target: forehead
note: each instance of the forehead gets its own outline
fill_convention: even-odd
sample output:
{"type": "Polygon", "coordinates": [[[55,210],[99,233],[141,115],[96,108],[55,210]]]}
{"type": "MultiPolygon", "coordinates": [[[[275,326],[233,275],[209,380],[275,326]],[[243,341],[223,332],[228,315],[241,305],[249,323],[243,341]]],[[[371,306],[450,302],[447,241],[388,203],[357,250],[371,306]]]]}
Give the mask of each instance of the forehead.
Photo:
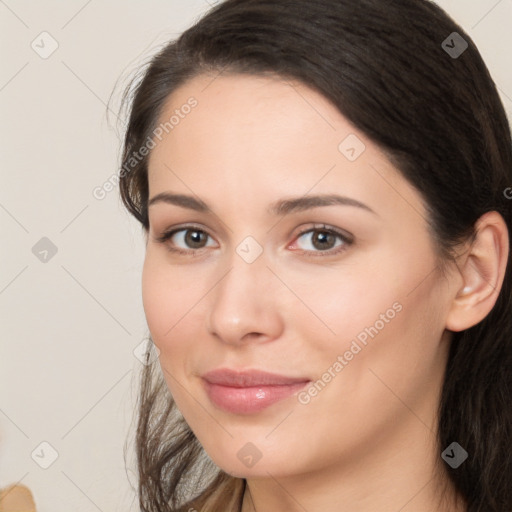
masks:
{"type": "Polygon", "coordinates": [[[418,199],[415,192],[393,167],[377,146],[347,120],[328,99],[301,83],[285,81],[279,78],[247,75],[201,75],[180,86],[167,100],[158,121],[159,125],[168,127],[152,151],[149,162],[149,177],[150,197],[171,188],[174,192],[195,193],[212,205],[224,198],[236,199],[239,205],[263,196],[269,200],[286,195],[303,195],[311,191],[317,193],[343,193],[364,201],[376,201],[397,200],[396,194],[403,194],[413,201],[418,199]],[[354,147],[359,156],[355,159],[347,157],[346,144],[354,147]],[[173,118],[172,129],[168,123],[173,118]]]}
{"type": "MultiPolygon", "coordinates": [[[[298,144],[302,147],[317,147],[320,140],[326,148],[331,145],[331,154],[336,154],[339,131],[350,131],[351,127],[336,109],[324,97],[299,83],[285,81],[277,77],[267,77],[248,75],[233,74],[216,76],[201,75],[187,82],[171,94],[164,106],[158,122],[161,127],[174,116],[173,128],[169,132],[167,148],[172,147],[177,156],[184,142],[205,152],[214,152],[218,160],[225,154],[230,160],[245,153],[247,157],[256,156],[263,158],[285,153],[289,156],[297,152],[298,144]],[[187,105],[192,99],[198,104],[189,111],[187,105]],[[181,109],[188,112],[177,119],[181,109]]],[[[159,144],[152,154],[157,155],[165,148],[159,144]]]]}

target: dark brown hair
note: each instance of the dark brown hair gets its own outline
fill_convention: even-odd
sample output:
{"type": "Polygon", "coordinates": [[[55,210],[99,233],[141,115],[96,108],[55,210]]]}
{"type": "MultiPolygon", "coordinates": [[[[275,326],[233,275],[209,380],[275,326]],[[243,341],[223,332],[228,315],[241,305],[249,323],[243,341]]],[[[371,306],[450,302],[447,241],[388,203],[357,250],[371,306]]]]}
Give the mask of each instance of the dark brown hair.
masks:
{"type": "MultiPolygon", "coordinates": [[[[511,202],[503,192],[512,185],[512,144],[509,124],[496,87],[473,41],[440,7],[426,0],[225,0],[159,52],[142,73],[141,80],[125,94],[125,101],[130,103],[130,115],[124,143],[120,181],[120,195],[128,211],[148,230],[148,195],[147,156],[128,167],[128,162],[152,134],[166,99],[176,89],[198,74],[243,73],[254,75],[272,74],[286,80],[297,80],[324,95],[354,125],[385,152],[406,180],[420,192],[428,211],[433,236],[440,253],[447,261],[453,257],[453,247],[474,234],[475,221],[484,213],[495,210],[502,215],[511,234],[511,202]],[[448,39],[452,48],[454,31],[469,45],[461,55],[450,54],[443,42],[448,39]]],[[[439,453],[455,440],[470,454],[458,469],[446,468],[450,479],[467,504],[467,512],[503,512],[512,510],[512,371],[512,283],[510,253],[504,282],[494,308],[484,320],[470,329],[453,334],[439,409],[439,453]]],[[[200,496],[193,504],[203,510],[239,510],[245,482],[215,467],[176,408],[156,363],[144,367],[140,392],[137,435],[140,507],[146,512],[187,510],[185,497],[200,496]],[[194,477],[199,480],[196,489],[190,483],[194,477]]]]}

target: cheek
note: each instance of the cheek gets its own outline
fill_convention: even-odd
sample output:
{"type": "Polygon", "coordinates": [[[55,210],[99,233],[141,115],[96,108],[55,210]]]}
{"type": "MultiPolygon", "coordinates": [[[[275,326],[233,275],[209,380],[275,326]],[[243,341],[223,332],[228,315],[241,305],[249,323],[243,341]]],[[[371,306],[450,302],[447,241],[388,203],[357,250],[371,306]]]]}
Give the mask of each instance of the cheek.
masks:
{"type": "MultiPolygon", "coordinates": [[[[401,296],[401,286],[384,267],[372,269],[369,265],[348,268],[340,267],[339,271],[325,269],[303,285],[294,284],[294,292],[303,302],[295,301],[292,326],[298,321],[316,328],[316,336],[310,336],[314,343],[319,343],[327,347],[330,343],[334,350],[342,349],[353,338],[360,334],[363,339],[365,330],[376,323],[380,331],[383,327],[382,322],[387,319],[392,322],[400,308],[401,296]],[[310,311],[305,310],[305,303],[310,311]],[[381,321],[381,315],[386,317],[381,321]]],[[[286,282],[293,282],[293,276],[286,282]]],[[[294,283],[301,282],[299,277],[294,283]]]]}
{"type": "Polygon", "coordinates": [[[173,271],[165,263],[160,256],[148,248],[142,272],[142,300],[147,323],[154,342],[160,350],[164,349],[164,342],[174,335],[175,327],[184,313],[183,308],[189,302],[188,297],[190,290],[180,282],[179,272],[173,271]]]}
{"type": "Polygon", "coordinates": [[[147,324],[154,342],[162,354],[161,361],[179,361],[184,354],[185,349],[190,352],[193,344],[191,340],[200,339],[196,332],[202,324],[198,316],[201,306],[201,301],[207,291],[205,280],[199,279],[196,271],[183,267],[171,266],[165,260],[165,256],[148,248],[142,272],[142,298],[147,324]]]}
{"type": "Polygon", "coordinates": [[[160,348],[159,344],[160,338],[164,335],[165,331],[164,320],[167,316],[167,312],[170,308],[168,292],[172,288],[167,288],[158,266],[147,254],[142,273],[142,300],[147,323],[155,344],[160,348]]]}
{"type": "Polygon", "coordinates": [[[382,417],[391,418],[401,406],[396,400],[397,395],[403,402],[421,409],[425,400],[429,400],[434,392],[433,383],[437,382],[443,367],[443,353],[440,349],[440,341],[444,328],[442,317],[443,311],[443,299],[434,280],[425,283],[413,290],[409,283],[416,281],[405,275],[403,283],[390,291],[382,286],[380,298],[370,297],[370,303],[363,306],[364,314],[357,311],[357,306],[351,305],[347,312],[347,336],[341,336],[337,355],[343,355],[343,369],[336,384],[344,405],[352,408],[358,403],[365,412],[377,406],[382,417]]]}
{"type": "MultiPolygon", "coordinates": [[[[142,272],[142,300],[147,323],[153,342],[160,352],[159,361],[163,376],[170,391],[180,410],[186,408],[187,403],[180,384],[185,381],[187,355],[190,351],[191,345],[187,342],[182,342],[185,328],[190,329],[187,313],[196,302],[193,291],[183,283],[179,271],[171,270],[169,266],[156,255],[152,254],[148,248],[142,272]]],[[[190,339],[190,331],[187,338],[190,339]]]]}
{"type": "MultiPolygon", "coordinates": [[[[443,298],[432,272],[435,265],[426,247],[423,253],[430,257],[418,258],[418,254],[390,249],[381,251],[374,257],[329,274],[329,279],[317,278],[315,287],[307,283],[295,289],[321,321],[308,317],[318,328],[317,336],[310,336],[310,347],[322,354],[322,363],[335,362],[337,357],[346,353],[351,367],[367,366],[376,362],[390,366],[389,373],[403,364],[416,364],[426,357],[432,358],[437,348],[435,341],[442,334],[443,326],[442,318],[443,298]],[[318,332],[324,332],[325,336],[318,336],[318,332]]],[[[418,242],[415,250],[420,251],[422,247],[418,242]]]]}

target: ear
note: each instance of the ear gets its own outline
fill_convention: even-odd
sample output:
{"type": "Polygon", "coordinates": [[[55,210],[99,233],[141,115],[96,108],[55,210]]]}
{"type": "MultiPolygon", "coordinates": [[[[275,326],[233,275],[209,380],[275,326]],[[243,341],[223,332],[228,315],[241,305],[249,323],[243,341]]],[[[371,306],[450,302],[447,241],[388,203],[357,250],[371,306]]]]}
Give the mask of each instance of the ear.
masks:
{"type": "Polygon", "coordinates": [[[509,250],[509,236],[507,226],[502,216],[496,210],[482,215],[476,224],[476,237],[464,254],[459,257],[458,267],[462,281],[462,286],[459,281],[446,322],[446,329],[453,331],[462,331],[475,325],[485,318],[495,305],[501,289],[507,265],[509,250]]]}

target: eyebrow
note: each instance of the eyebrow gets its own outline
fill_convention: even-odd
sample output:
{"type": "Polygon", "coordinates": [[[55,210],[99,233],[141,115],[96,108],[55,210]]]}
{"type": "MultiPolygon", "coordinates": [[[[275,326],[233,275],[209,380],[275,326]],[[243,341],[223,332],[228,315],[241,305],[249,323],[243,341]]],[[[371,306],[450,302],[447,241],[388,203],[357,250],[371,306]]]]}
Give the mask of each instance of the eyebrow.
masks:
{"type": "MultiPolygon", "coordinates": [[[[269,214],[277,216],[283,216],[291,213],[303,211],[318,207],[337,205],[357,207],[377,215],[375,211],[365,204],[359,201],[349,197],[332,194],[323,195],[305,196],[295,198],[283,199],[272,203],[267,210],[269,214]]],[[[168,192],[162,192],[151,198],[148,203],[148,208],[153,205],[159,203],[163,203],[170,204],[208,214],[213,214],[212,209],[203,201],[195,197],[182,194],[175,194],[168,192]]]]}

